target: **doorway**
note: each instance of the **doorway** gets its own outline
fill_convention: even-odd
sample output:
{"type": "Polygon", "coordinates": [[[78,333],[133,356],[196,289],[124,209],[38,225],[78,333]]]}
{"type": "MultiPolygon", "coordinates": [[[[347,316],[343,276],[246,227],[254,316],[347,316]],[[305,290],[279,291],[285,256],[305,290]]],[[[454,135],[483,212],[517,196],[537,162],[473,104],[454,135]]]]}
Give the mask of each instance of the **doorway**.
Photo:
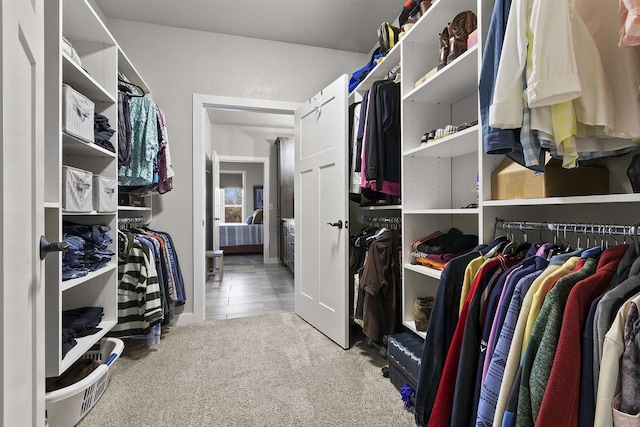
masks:
{"type": "Polygon", "coordinates": [[[265,183],[262,194],[264,202],[263,217],[265,224],[264,244],[265,248],[265,260],[267,264],[279,262],[277,252],[277,238],[274,207],[276,158],[270,154],[275,153],[274,143],[277,137],[293,135],[293,116],[299,104],[284,102],[214,96],[193,94],[193,190],[194,216],[193,221],[194,317],[194,321],[201,322],[205,320],[205,252],[207,245],[207,191],[207,161],[217,156],[220,162],[228,158],[247,160],[258,158],[264,162],[265,183]],[[285,120],[291,120],[291,125],[284,127],[278,124],[285,120]]]}
{"type": "MultiPolygon", "coordinates": [[[[270,230],[273,219],[272,215],[266,215],[264,210],[270,207],[264,205],[264,193],[271,194],[269,179],[269,159],[265,157],[220,156],[215,153],[213,161],[219,163],[212,169],[218,169],[218,177],[212,176],[212,194],[212,204],[207,206],[207,213],[209,229],[206,234],[211,233],[212,250],[222,249],[225,256],[235,254],[243,254],[260,255],[260,260],[265,264],[269,264],[272,256],[270,249],[270,241],[274,238],[270,230]]],[[[259,258],[253,255],[252,259],[259,258]]]]}

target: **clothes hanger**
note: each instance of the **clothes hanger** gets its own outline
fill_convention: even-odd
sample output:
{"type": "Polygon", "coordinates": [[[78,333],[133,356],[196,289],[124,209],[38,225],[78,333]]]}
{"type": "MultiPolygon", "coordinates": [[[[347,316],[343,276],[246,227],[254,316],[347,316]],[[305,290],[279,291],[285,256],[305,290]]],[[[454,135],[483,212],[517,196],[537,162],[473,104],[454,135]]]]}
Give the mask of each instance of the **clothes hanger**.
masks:
{"type": "Polygon", "coordinates": [[[118,80],[120,84],[118,85],[118,89],[122,90],[122,91],[127,93],[131,97],[144,97],[146,94],[144,90],[139,86],[119,76],[118,75],[118,80]],[[138,94],[132,91],[132,87],[138,90],[138,94]]]}

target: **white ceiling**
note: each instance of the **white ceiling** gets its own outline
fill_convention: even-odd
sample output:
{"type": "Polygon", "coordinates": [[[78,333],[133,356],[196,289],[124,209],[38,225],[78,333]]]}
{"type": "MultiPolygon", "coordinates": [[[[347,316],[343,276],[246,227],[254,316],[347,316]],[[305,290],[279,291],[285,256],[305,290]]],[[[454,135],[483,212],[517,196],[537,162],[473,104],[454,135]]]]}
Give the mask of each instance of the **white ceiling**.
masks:
{"type": "Polygon", "coordinates": [[[383,21],[393,22],[401,12],[404,1],[400,0],[96,0],[99,6],[108,18],[129,20],[190,29],[327,48],[332,49],[364,53],[369,53],[377,42],[377,29],[383,21]]]}

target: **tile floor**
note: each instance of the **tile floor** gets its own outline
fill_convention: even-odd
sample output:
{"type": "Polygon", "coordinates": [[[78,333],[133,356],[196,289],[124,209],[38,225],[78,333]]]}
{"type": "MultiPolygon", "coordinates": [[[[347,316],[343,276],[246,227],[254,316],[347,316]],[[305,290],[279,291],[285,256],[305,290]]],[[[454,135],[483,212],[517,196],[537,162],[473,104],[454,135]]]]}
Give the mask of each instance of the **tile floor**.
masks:
{"type": "Polygon", "coordinates": [[[282,264],[264,264],[262,254],[254,255],[224,254],[224,272],[222,281],[215,283],[211,277],[206,284],[206,319],[221,319],[252,316],[271,313],[294,312],[294,283],[292,273],[282,264]]]}

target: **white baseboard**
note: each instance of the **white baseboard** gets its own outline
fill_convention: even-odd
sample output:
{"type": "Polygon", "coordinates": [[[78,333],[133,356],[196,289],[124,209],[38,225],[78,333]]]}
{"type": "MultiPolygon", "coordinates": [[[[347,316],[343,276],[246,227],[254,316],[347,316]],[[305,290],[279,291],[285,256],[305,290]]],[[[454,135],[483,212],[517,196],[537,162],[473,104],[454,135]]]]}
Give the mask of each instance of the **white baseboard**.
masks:
{"type": "Polygon", "coordinates": [[[194,322],[194,313],[180,313],[182,314],[177,314],[172,323],[173,325],[178,326],[186,325],[195,323],[194,322]]]}

